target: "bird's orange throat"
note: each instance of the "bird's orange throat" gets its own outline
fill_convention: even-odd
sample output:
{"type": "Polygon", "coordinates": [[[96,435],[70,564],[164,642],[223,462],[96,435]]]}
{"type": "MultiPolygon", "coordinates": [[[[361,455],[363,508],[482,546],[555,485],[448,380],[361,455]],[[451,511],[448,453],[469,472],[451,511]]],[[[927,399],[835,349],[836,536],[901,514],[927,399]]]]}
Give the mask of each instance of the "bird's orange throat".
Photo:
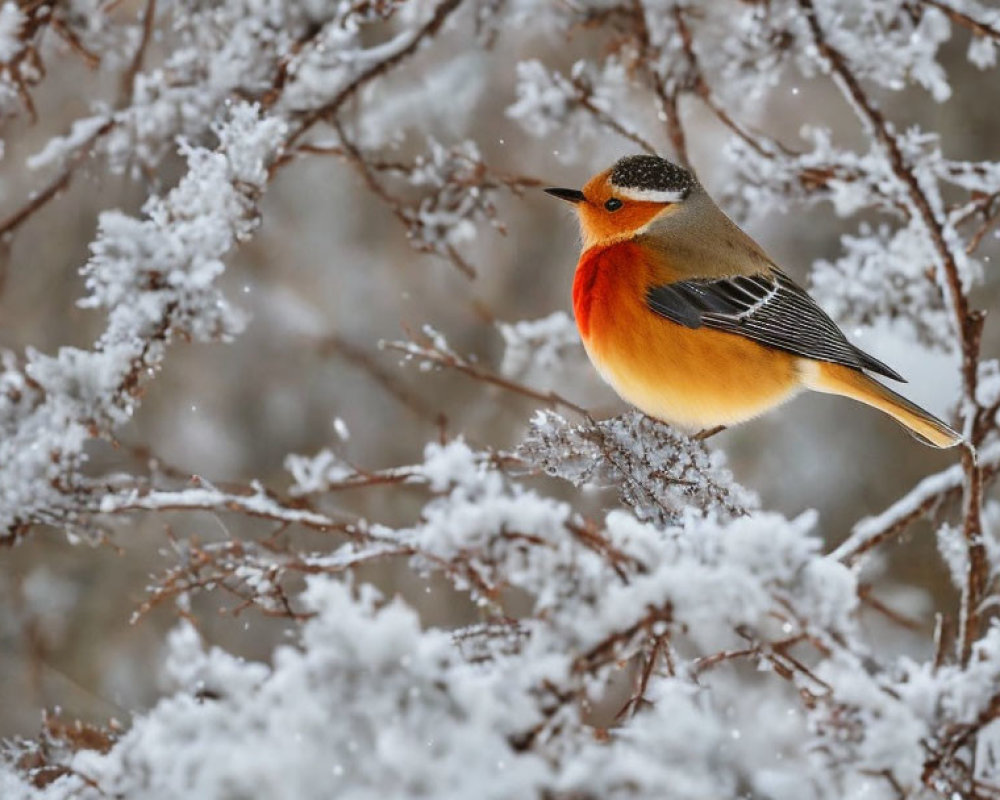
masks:
{"type": "Polygon", "coordinates": [[[607,246],[595,246],[588,249],[582,254],[577,267],[573,284],[573,304],[574,314],[579,331],[585,342],[591,338],[593,326],[601,324],[593,313],[595,309],[612,310],[624,293],[640,290],[642,281],[642,254],[639,246],[629,242],[622,242],[607,246]]]}

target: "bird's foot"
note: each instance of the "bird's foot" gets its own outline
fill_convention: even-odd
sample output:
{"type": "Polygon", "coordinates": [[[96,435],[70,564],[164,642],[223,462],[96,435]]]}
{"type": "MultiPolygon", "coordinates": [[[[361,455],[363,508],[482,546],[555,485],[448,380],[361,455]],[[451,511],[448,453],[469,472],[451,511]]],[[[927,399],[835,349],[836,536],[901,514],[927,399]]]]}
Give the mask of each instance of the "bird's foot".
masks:
{"type": "Polygon", "coordinates": [[[704,441],[727,429],[727,426],[723,425],[719,425],[711,428],[704,429],[695,434],[692,438],[698,441],[704,441]]]}

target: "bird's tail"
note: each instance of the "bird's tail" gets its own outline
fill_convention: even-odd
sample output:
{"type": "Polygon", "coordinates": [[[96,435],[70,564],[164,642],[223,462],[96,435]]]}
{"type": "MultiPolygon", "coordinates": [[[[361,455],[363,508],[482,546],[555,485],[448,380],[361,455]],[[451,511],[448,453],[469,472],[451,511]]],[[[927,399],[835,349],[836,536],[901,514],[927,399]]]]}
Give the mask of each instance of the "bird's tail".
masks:
{"type": "Polygon", "coordinates": [[[949,426],[928,412],[858,370],[831,363],[814,363],[815,369],[810,370],[805,381],[809,388],[817,391],[845,396],[878,409],[889,415],[925,444],[938,448],[950,448],[963,442],[962,437],[949,426]]]}

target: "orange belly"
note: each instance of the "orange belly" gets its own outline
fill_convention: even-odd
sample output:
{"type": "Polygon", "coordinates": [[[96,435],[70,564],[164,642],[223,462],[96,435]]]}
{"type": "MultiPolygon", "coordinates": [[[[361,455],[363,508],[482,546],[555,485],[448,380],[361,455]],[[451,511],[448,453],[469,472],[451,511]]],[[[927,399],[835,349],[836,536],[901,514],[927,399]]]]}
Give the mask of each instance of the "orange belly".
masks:
{"type": "Polygon", "coordinates": [[[649,265],[638,245],[625,242],[603,250],[589,251],[582,256],[574,283],[574,309],[585,348],[598,371],[623,399],[651,416],[673,424],[694,428],[730,425],[750,419],[792,397],[802,386],[801,358],[768,348],[740,336],[703,328],[690,329],[658,316],[645,305],[647,286],[673,279],[649,265]]]}

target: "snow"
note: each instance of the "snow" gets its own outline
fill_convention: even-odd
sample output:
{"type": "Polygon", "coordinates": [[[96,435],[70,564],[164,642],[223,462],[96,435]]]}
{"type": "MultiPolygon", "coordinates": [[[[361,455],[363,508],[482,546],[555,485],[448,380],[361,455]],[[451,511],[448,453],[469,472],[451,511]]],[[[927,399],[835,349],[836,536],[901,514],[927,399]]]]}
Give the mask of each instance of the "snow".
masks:
{"type": "Polygon", "coordinates": [[[996,65],[996,44],[994,40],[986,37],[980,37],[971,39],[967,54],[968,60],[980,69],[988,69],[996,65]]]}
{"type": "MultiPolygon", "coordinates": [[[[736,631],[776,629],[787,598],[795,597],[797,611],[840,636],[849,634],[856,587],[849,571],[821,556],[812,513],[791,523],[776,514],[756,514],[721,523],[690,511],[679,524],[664,529],[639,521],[626,511],[613,511],[604,522],[607,545],[620,553],[627,579],[596,549],[574,534],[569,506],[520,487],[489,469],[466,443],[429,447],[419,473],[433,494],[415,527],[377,530],[379,548],[392,541],[414,547],[413,563],[476,592],[502,578],[534,599],[535,611],[522,639],[502,639],[485,651],[488,666],[466,663],[450,631],[421,627],[417,614],[398,599],[386,603],[370,585],[312,576],[297,601],[309,617],[295,644],[276,648],[269,664],[242,660],[216,648],[204,648],[194,628],[185,622],[171,635],[164,661],[170,692],[105,753],[79,751],[67,763],[73,772],[47,786],[44,798],[97,797],[107,793],[169,797],[267,791],[273,797],[325,797],[333,779],[344,797],[404,796],[457,797],[473,792],[486,797],[534,796],[546,789],[564,791],[595,784],[612,796],[656,796],[669,785],[685,798],[726,790],[740,780],[741,768],[726,753],[761,747],[760,740],[734,745],[733,726],[712,709],[715,700],[686,675],[659,679],[651,689],[652,710],[602,744],[584,734],[571,707],[547,721],[547,686],[595,693],[642,642],[649,614],[660,620],[648,630],[707,648],[736,646],[736,631]],[[512,748],[512,741],[540,724],[569,727],[544,749],[573,755],[564,770],[555,771],[543,753],[512,748]],[[595,672],[581,684],[573,664],[604,650],[603,641],[633,631],[595,662],[595,672]]],[[[281,576],[278,570],[241,569],[237,576],[264,592],[281,576]]],[[[782,727],[775,731],[782,749],[791,745],[782,727]]]]}
{"type": "Polygon", "coordinates": [[[266,180],[265,164],[279,148],[286,127],[281,120],[261,118],[255,106],[233,106],[229,120],[215,127],[220,148],[213,151],[186,145],[181,148],[190,170],[165,198],[151,197],[140,220],[114,210],[102,213],[90,260],[82,269],[88,291],[80,306],[106,310],[108,324],[91,351],[63,346],[54,357],[30,350],[23,372],[8,358],[0,381],[10,387],[25,387],[0,396],[0,418],[7,434],[0,443],[0,531],[57,517],[60,509],[78,508],[73,485],[77,468],[86,460],[84,449],[91,425],[111,429],[125,423],[134,413],[139,394],[130,387],[159,366],[172,337],[186,335],[199,340],[227,339],[242,329],[243,317],[213,285],[224,269],[221,257],[256,228],[253,193],[261,190],[266,180]]]}
{"type": "Polygon", "coordinates": [[[253,494],[241,495],[230,494],[211,487],[190,488],[176,491],[145,491],[133,490],[118,494],[107,494],[102,497],[99,505],[94,511],[106,515],[127,509],[161,510],[166,509],[197,509],[240,510],[249,514],[305,524],[323,528],[335,524],[331,517],[304,509],[290,509],[279,504],[257,485],[253,494]]]}
{"type": "Polygon", "coordinates": [[[544,376],[551,376],[561,365],[564,358],[570,353],[576,353],[579,357],[580,343],[574,322],[566,312],[558,311],[537,320],[524,320],[513,324],[497,323],[504,341],[505,349],[501,369],[503,375],[513,378],[522,378],[534,385],[544,376]]]}
{"type": "Polygon", "coordinates": [[[100,114],[92,117],[75,120],[72,124],[70,133],[65,136],[51,138],[40,151],[26,159],[26,165],[31,169],[40,169],[59,162],[74,153],[86,143],[94,139],[98,132],[110,122],[110,116],[100,114]]]}
{"type": "Polygon", "coordinates": [[[7,0],[0,8],[0,62],[9,63],[17,57],[24,47],[24,43],[20,35],[27,20],[17,3],[12,0],[7,0]]]}
{"type": "Polygon", "coordinates": [[[549,139],[555,132],[570,128],[575,132],[572,138],[561,137],[553,153],[560,161],[569,162],[580,154],[580,144],[596,138],[601,128],[608,125],[608,120],[616,120],[622,99],[629,89],[629,75],[626,66],[613,56],[598,65],[582,60],[574,63],[567,76],[535,60],[523,60],[517,66],[516,101],[506,109],[507,116],[515,121],[534,137],[549,139]]]}
{"type": "Polygon", "coordinates": [[[517,101],[507,110],[508,116],[520,121],[531,134],[538,137],[545,137],[564,124],[571,107],[572,88],[562,76],[549,70],[539,60],[521,61],[517,67],[517,101]]]}
{"type": "Polygon", "coordinates": [[[868,327],[879,321],[888,320],[909,325],[923,345],[944,349],[952,347],[949,312],[935,286],[927,281],[920,264],[927,247],[923,231],[914,224],[894,230],[885,224],[875,227],[863,222],[856,233],[841,236],[842,252],[836,261],[819,260],[813,265],[811,289],[826,311],[849,330],[856,326],[868,327]]]}
{"type": "Polygon", "coordinates": [[[641,519],[672,521],[688,505],[700,505],[699,498],[719,514],[740,515],[759,504],[754,494],[733,481],[721,451],[709,452],[703,445],[671,428],[637,412],[599,423],[596,430],[573,425],[554,411],[538,411],[532,420],[530,429],[518,453],[530,463],[549,474],[563,478],[578,486],[620,485],[622,498],[641,519]]]}
{"type": "MultiPolygon", "coordinates": [[[[879,514],[863,519],[856,524],[849,538],[839,545],[832,555],[839,558],[845,557],[878,533],[886,529],[899,520],[912,514],[923,503],[961,486],[962,474],[960,465],[955,465],[947,469],[923,479],[900,500],[879,514]]],[[[992,466],[1000,462],[1000,442],[994,442],[979,451],[978,459],[981,466],[992,466]]]]}
{"type": "MultiPolygon", "coordinates": [[[[576,408],[575,384],[591,380],[571,316],[560,310],[530,321],[482,312],[498,286],[521,299],[543,279],[510,268],[552,246],[529,204],[506,207],[560,158],[582,176],[602,167],[604,151],[671,146],[663,110],[676,90],[695,166],[718,170],[726,210],[784,234],[811,205],[825,221],[810,237],[809,286],[850,335],[922,361],[935,386],[912,388],[944,412],[993,408],[1000,397],[1000,366],[980,360],[975,398],[963,396],[950,267],[967,293],[989,279],[988,255],[971,240],[1000,188],[1000,161],[961,161],[952,140],[899,114],[898,92],[921,103],[955,103],[954,41],[978,70],[995,69],[995,37],[962,24],[963,14],[995,27],[998,13],[973,0],[921,6],[894,0],[739,3],[553,3],[346,2],[227,0],[159,7],[151,55],[115,103],[91,99],[24,163],[31,169],[63,169],[88,145],[87,171],[116,173],[148,193],[139,213],[104,209],[82,273],[85,292],[78,304],[98,326],[93,342],[0,352],[0,538],[15,544],[43,527],[98,542],[113,528],[126,556],[142,522],[225,514],[221,537],[178,525],[138,615],[175,603],[182,619],[164,643],[160,697],[101,747],[81,746],[44,731],[37,741],[11,739],[0,748],[0,796],[19,798],[179,797],[690,798],[748,796],[786,800],[962,796],[973,752],[976,779],[996,785],[1000,750],[1000,627],[986,620],[965,663],[947,647],[936,664],[927,632],[870,626],[879,598],[908,615],[955,608],[917,584],[897,588],[870,564],[886,554],[878,538],[917,517],[933,521],[939,556],[957,588],[966,587],[970,548],[955,505],[969,479],[961,464],[945,461],[828,554],[818,513],[771,511],[753,489],[759,479],[715,439],[697,440],[632,410],[616,416],[576,408]],[[480,269],[472,285],[394,271],[393,292],[444,296],[436,318],[414,302],[404,316],[422,335],[389,346],[428,372],[452,370],[473,389],[453,398],[434,395],[438,374],[410,376],[424,397],[473,407],[414,443],[411,429],[392,443],[393,465],[369,468],[356,458],[372,435],[392,439],[374,404],[354,403],[340,364],[322,376],[321,438],[284,457],[285,476],[188,478],[186,468],[142,471],[116,453],[115,473],[94,453],[136,429],[134,418],[178,341],[230,344],[254,323],[239,301],[307,348],[363,315],[373,339],[396,329],[383,297],[355,295],[356,281],[335,284],[353,313],[337,315],[277,247],[236,255],[251,273],[227,280],[228,263],[267,218],[294,231],[266,197],[282,158],[320,158],[296,147],[318,141],[355,181],[315,191],[363,237],[397,224],[415,251],[480,269]],[[214,646],[198,632],[198,595],[232,600],[231,612],[277,618],[281,633],[242,648],[214,646]],[[500,427],[507,389],[527,389],[572,399],[500,427]],[[794,123],[788,145],[769,138],[772,109],[794,123]],[[806,93],[831,107],[827,125],[796,107],[806,93]],[[386,218],[370,219],[351,193],[373,190],[386,218]],[[450,335],[472,308],[477,324],[472,345],[450,335]],[[481,233],[525,225],[496,249],[481,233]],[[869,99],[859,103],[844,68],[869,99]]],[[[26,573],[2,630],[59,641],[82,594],[44,561],[26,573]]],[[[141,24],[113,24],[96,0],[75,0],[60,24],[101,56],[99,84],[135,56],[141,24]]],[[[0,6],[0,63],[19,58],[28,13],[9,1],[0,6]]],[[[988,497],[981,512],[991,586],[1000,569],[1000,503],[988,497]]],[[[979,464],[990,479],[1000,463],[1000,440],[993,425],[979,447],[979,464]]],[[[28,76],[5,71],[0,104],[6,113],[28,76]]],[[[177,435],[182,442],[217,430],[206,412],[177,435]]],[[[246,364],[256,365],[257,348],[283,345],[247,335],[246,364]]],[[[188,386],[186,410],[203,404],[203,386],[188,386]]],[[[815,458],[822,430],[797,454],[815,458]]],[[[111,602],[104,585],[86,589],[111,602]]]]}
{"type": "Polygon", "coordinates": [[[443,492],[453,484],[471,484],[475,482],[480,471],[475,453],[460,438],[443,445],[429,443],[425,449],[424,460],[417,474],[427,480],[432,491],[443,492]]]}
{"type": "Polygon", "coordinates": [[[325,491],[333,483],[338,483],[354,475],[356,471],[329,449],[323,449],[313,456],[291,454],[285,458],[285,467],[291,474],[294,482],[291,488],[291,494],[300,496],[325,491]]]}
{"type": "Polygon", "coordinates": [[[532,796],[549,776],[549,767],[537,755],[516,753],[504,734],[534,724],[538,714],[517,691],[520,680],[510,668],[493,672],[471,669],[458,660],[447,632],[422,631],[416,614],[399,602],[384,603],[369,586],[357,589],[329,579],[312,579],[303,595],[303,603],[317,615],[304,626],[299,643],[278,648],[270,665],[239,660],[215,648],[204,648],[193,628],[184,623],[171,637],[166,657],[167,674],[178,690],[152,708],[106,755],[84,750],[74,757],[70,766],[87,780],[71,775],[60,778],[37,795],[46,798],[98,798],[108,793],[161,798],[247,796],[282,798],[326,798],[332,790],[340,797],[361,799],[394,796],[439,798],[532,796]]]}

